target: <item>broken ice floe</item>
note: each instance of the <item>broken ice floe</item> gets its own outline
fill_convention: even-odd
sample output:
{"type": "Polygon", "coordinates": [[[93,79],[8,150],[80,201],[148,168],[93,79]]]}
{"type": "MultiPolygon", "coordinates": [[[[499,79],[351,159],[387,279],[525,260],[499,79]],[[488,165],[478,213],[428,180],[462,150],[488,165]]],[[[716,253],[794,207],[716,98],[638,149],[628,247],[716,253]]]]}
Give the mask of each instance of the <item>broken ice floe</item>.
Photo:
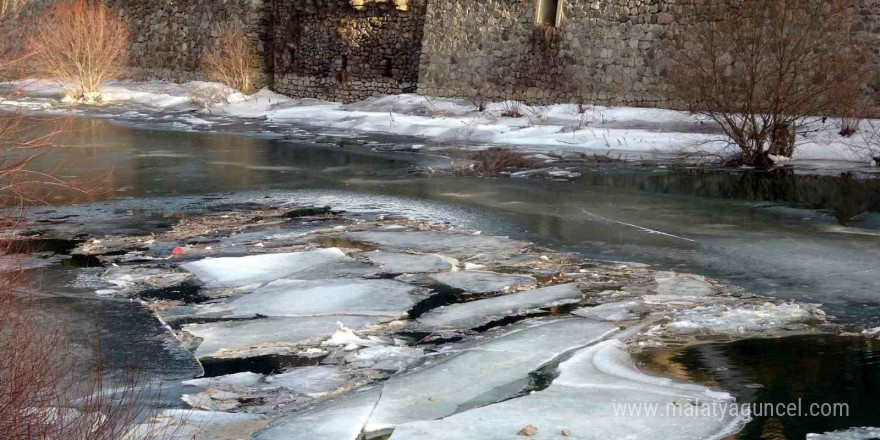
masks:
{"type": "Polygon", "coordinates": [[[184,264],[181,266],[194,274],[209,287],[239,287],[249,285],[260,284],[317,270],[321,265],[347,258],[343,252],[335,247],[311,251],[257,255],[238,257],[209,258],[184,264]]]}
{"type": "Polygon", "coordinates": [[[265,427],[267,423],[266,417],[261,415],[244,413],[231,413],[227,412],[174,409],[163,411],[156,417],[146,422],[135,425],[121,440],[163,440],[171,437],[184,439],[218,440],[237,440],[250,437],[255,432],[265,427]]]}
{"type": "Polygon", "coordinates": [[[725,414],[704,415],[691,411],[704,405],[735,403],[730,395],[712,391],[701,386],[677,384],[669,380],[644,375],[634,368],[622,342],[613,339],[581,350],[559,366],[559,375],[548,388],[528,395],[464,411],[439,419],[422,418],[422,420],[400,425],[393,431],[392,440],[421,440],[446,439],[452,432],[457,439],[499,440],[512,438],[527,424],[537,428],[532,438],[543,439],[559,438],[563,430],[575,439],[718,439],[737,431],[746,419],[725,414]],[[647,411],[624,413],[618,409],[626,404],[631,407],[657,405],[657,415],[649,415],[647,411]],[[680,416],[665,413],[672,408],[681,411],[680,416]]]}
{"type": "Polygon", "coordinates": [[[394,373],[401,371],[413,365],[421,360],[425,354],[423,349],[403,346],[375,346],[368,347],[347,355],[344,360],[347,365],[354,368],[364,368],[394,373]]]}
{"type": "Polygon", "coordinates": [[[858,427],[844,430],[822,433],[824,434],[818,434],[812,433],[807,435],[806,440],[868,440],[880,438],[880,428],[874,427],[858,427]]]}
{"type": "Polygon", "coordinates": [[[363,428],[374,409],[381,393],[380,388],[369,388],[361,390],[357,390],[350,395],[342,397],[281,419],[262,432],[254,436],[253,440],[289,440],[293,439],[314,440],[358,440],[361,436],[363,428]]]}
{"type": "MultiPolygon", "coordinates": [[[[632,423],[613,418],[598,402],[640,396],[652,402],[692,406],[695,401],[729,401],[729,396],[640,374],[634,369],[620,343],[599,343],[611,334],[630,343],[675,344],[707,334],[725,334],[730,339],[807,330],[824,318],[817,308],[760,298],[694,275],[655,272],[641,265],[589,261],[572,254],[561,254],[506,238],[454,231],[451,227],[403,219],[342,219],[339,226],[290,235],[277,222],[252,226],[256,214],[239,213],[232,217],[187,218],[188,225],[163,238],[163,246],[186,240],[185,260],[208,255],[246,254],[185,262],[181,273],[173,259],[145,264],[133,253],[132,265],[107,271],[104,279],[118,282],[113,292],[138,289],[142,286],[192,282],[199,296],[152,302],[151,307],[173,326],[182,325],[179,335],[212,377],[185,382],[203,389],[183,397],[194,408],[265,413],[279,420],[256,437],[265,440],[296,438],[346,440],[392,433],[394,439],[448,437],[451,431],[466,438],[510,438],[528,424],[537,427],[536,438],[555,437],[566,427],[573,438],[633,437],[710,438],[735,427],[738,420],[700,421],[632,419],[632,423]],[[390,377],[382,386],[351,391],[357,386],[390,377]],[[219,231],[239,232],[234,238],[223,238],[219,231]],[[270,248],[284,253],[263,254],[270,248]]],[[[135,239],[118,239],[118,246],[141,246],[135,239]]]]}
{"type": "Polygon", "coordinates": [[[584,319],[576,318],[528,326],[492,339],[432,364],[408,373],[392,377],[384,386],[381,397],[365,429],[369,433],[386,431],[400,424],[415,421],[441,418],[472,408],[500,401],[515,396],[528,388],[530,373],[567,352],[596,342],[617,330],[616,326],[584,319]]]}
{"type": "Polygon", "coordinates": [[[319,397],[327,394],[341,387],[350,381],[350,377],[332,366],[306,366],[292,369],[282,373],[266,377],[266,382],[272,385],[284,388],[311,397],[319,397]]]}
{"type": "Polygon", "coordinates": [[[523,288],[536,286],[537,282],[535,278],[525,275],[505,274],[492,272],[471,270],[434,274],[430,275],[430,278],[439,283],[470,293],[475,293],[480,294],[505,291],[514,291],[523,288]]]}
{"type": "Polygon", "coordinates": [[[417,328],[424,331],[430,331],[442,329],[467,329],[479,327],[499,319],[518,316],[536,308],[542,308],[578,302],[581,298],[581,293],[575,284],[571,283],[532,290],[464,303],[450,305],[433,310],[419,317],[417,328]]]}
{"type": "Polygon", "coordinates": [[[663,329],[679,334],[690,334],[703,333],[732,335],[755,334],[766,332],[784,330],[794,330],[806,328],[809,323],[817,321],[824,321],[824,314],[814,306],[795,304],[775,304],[768,302],[761,304],[744,304],[709,306],[704,306],[670,312],[671,323],[663,325],[663,329]]]}
{"type": "Polygon", "coordinates": [[[414,293],[419,289],[411,285],[391,280],[335,279],[330,280],[279,280],[271,282],[247,294],[240,296],[225,304],[211,304],[201,308],[201,314],[217,315],[229,317],[251,317],[255,316],[284,317],[330,315],[364,315],[397,316],[404,314],[422,298],[414,293]]]}
{"type": "Polygon", "coordinates": [[[654,277],[657,285],[655,294],[644,296],[644,301],[648,303],[670,305],[685,305],[702,302],[716,293],[714,286],[710,284],[702,277],[696,275],[672,273],[673,272],[661,272],[654,277]]]}
{"type": "Polygon", "coordinates": [[[641,315],[648,311],[642,301],[627,301],[629,302],[611,303],[602,304],[594,307],[587,307],[574,310],[571,314],[601,321],[610,321],[612,322],[634,320],[639,319],[641,315]]]}
{"type": "Polygon", "coordinates": [[[128,293],[148,289],[165,289],[179,285],[192,278],[191,274],[183,272],[177,272],[164,268],[136,267],[111,267],[100,276],[100,280],[112,285],[113,289],[102,289],[105,290],[112,290],[112,293],[128,293]]]}
{"type": "Polygon", "coordinates": [[[202,387],[206,388],[210,386],[222,385],[240,387],[253,387],[264,383],[263,379],[264,375],[251,372],[242,372],[223,376],[210,378],[202,378],[187,380],[182,382],[184,385],[202,387]]]}
{"type": "Polygon", "coordinates": [[[238,320],[199,324],[191,324],[183,326],[184,331],[202,340],[195,352],[196,357],[220,356],[235,357],[235,351],[256,347],[265,347],[260,353],[274,353],[286,351],[291,346],[311,339],[328,337],[335,331],[337,322],[342,322],[347,327],[358,328],[379,323],[384,318],[377,316],[322,316],[318,317],[270,318],[251,320],[238,320]]]}
{"type": "Polygon", "coordinates": [[[443,272],[449,271],[454,269],[457,263],[453,259],[431,254],[413,254],[389,252],[378,250],[362,254],[374,264],[379,265],[384,273],[398,274],[411,273],[420,273],[443,272]]]}

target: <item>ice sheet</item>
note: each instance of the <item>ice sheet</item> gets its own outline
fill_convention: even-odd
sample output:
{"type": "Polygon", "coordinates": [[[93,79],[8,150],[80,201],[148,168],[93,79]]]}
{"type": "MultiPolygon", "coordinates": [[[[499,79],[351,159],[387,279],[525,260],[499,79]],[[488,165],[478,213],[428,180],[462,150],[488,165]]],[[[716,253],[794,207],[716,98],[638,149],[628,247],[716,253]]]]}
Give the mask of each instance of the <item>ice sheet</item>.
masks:
{"type": "Polygon", "coordinates": [[[336,248],[327,248],[318,250],[302,252],[257,255],[238,257],[208,258],[190,263],[186,263],[181,266],[191,272],[210,287],[238,287],[256,284],[260,284],[287,277],[292,277],[299,273],[305,273],[317,270],[321,265],[347,258],[343,252],[336,248]]]}
{"type": "Polygon", "coordinates": [[[197,337],[204,339],[195,351],[195,355],[200,358],[214,355],[219,349],[239,349],[268,344],[291,344],[314,338],[330,336],[336,329],[336,322],[343,322],[347,327],[356,329],[378,323],[383,317],[371,316],[323,316],[319,317],[273,318],[216,322],[203,324],[191,324],[183,326],[183,330],[197,337]]]}
{"type": "Polygon", "coordinates": [[[438,420],[429,419],[401,425],[394,430],[391,440],[417,440],[447,439],[452,432],[457,440],[496,440],[516,438],[516,434],[527,425],[536,426],[537,432],[531,439],[557,439],[563,437],[562,431],[566,430],[571,438],[600,440],[621,439],[657,440],[678,439],[700,440],[721,438],[736,431],[746,419],[729,415],[693,413],[697,402],[703,405],[731,405],[735,403],[730,395],[713,391],[698,385],[674,383],[670,380],[644,375],[635,369],[621,342],[612,339],[581,350],[559,366],[560,375],[547,389],[525,396],[469,410],[438,420]],[[652,407],[656,408],[656,414],[648,414],[652,407]],[[680,408],[680,416],[673,411],[680,408]]]}
{"type": "Polygon", "coordinates": [[[505,274],[492,272],[467,270],[463,271],[434,274],[430,275],[430,278],[440,283],[471,293],[488,293],[504,291],[514,291],[524,287],[532,287],[537,285],[536,279],[530,276],[524,275],[505,274]]]}
{"type": "MultiPolygon", "coordinates": [[[[403,423],[441,418],[475,407],[499,401],[514,396],[527,386],[529,373],[569,351],[598,341],[618,329],[614,325],[578,318],[529,326],[487,341],[467,350],[422,368],[391,378],[384,387],[381,398],[366,428],[366,432],[382,432],[403,423]]],[[[445,436],[453,431],[444,431],[445,436]]]]}
{"type": "Polygon", "coordinates": [[[428,312],[419,317],[418,329],[429,331],[441,329],[464,328],[475,328],[505,317],[519,315],[531,309],[575,302],[581,299],[581,293],[575,284],[564,284],[485,299],[446,306],[428,312]]]}

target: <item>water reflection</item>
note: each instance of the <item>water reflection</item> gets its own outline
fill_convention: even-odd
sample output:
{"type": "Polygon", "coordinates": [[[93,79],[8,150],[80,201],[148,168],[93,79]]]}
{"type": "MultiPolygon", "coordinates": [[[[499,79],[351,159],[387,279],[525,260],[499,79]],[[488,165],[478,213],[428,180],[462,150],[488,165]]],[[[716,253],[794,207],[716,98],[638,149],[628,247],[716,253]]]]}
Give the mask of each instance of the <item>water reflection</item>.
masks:
{"type": "MultiPolygon", "coordinates": [[[[233,135],[140,130],[99,120],[74,119],[66,132],[55,138],[60,147],[53,149],[34,162],[34,169],[51,170],[72,184],[73,189],[53,188],[44,194],[56,203],[97,201],[122,196],[135,196],[155,194],[170,195],[300,186],[331,175],[357,175],[366,173],[389,172],[407,168],[407,164],[397,159],[368,154],[356,154],[341,148],[327,147],[298,148],[290,143],[233,135]]],[[[53,127],[43,124],[31,126],[38,131],[48,131],[53,127]]]]}
{"type": "Polygon", "coordinates": [[[790,168],[780,168],[765,172],[748,170],[676,169],[670,171],[633,173],[629,171],[588,174],[583,178],[593,185],[669,194],[684,194],[703,197],[765,202],[775,202],[815,210],[826,210],[833,213],[839,224],[849,226],[860,223],[858,217],[867,212],[880,212],[880,179],[859,179],[852,173],[842,173],[838,176],[800,174],[790,168]]]}
{"type": "Polygon", "coordinates": [[[646,368],[689,380],[706,383],[734,393],[739,403],[752,403],[787,404],[800,402],[805,413],[814,404],[845,404],[846,415],[836,417],[784,416],[758,413],[739,435],[739,439],[803,439],[809,433],[818,433],[861,426],[880,426],[880,408],[876,404],[876,397],[880,392],[880,348],[875,340],[858,337],[816,336],[801,336],[777,339],[748,340],[727,344],[709,344],[690,347],[680,351],[657,351],[643,355],[641,360],[646,368]]]}

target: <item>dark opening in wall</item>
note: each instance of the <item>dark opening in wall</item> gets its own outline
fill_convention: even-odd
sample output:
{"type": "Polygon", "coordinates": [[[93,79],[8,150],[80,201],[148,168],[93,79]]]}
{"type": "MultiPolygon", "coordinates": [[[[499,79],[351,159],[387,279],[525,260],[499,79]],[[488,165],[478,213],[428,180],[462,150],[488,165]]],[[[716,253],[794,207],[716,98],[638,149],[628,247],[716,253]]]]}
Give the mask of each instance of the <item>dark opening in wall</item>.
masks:
{"type": "Polygon", "coordinates": [[[393,77],[393,61],[391,57],[387,57],[384,59],[383,70],[383,76],[389,78],[393,77]]]}
{"type": "Polygon", "coordinates": [[[564,0],[537,0],[537,25],[542,26],[550,26],[557,27],[561,25],[562,11],[562,4],[564,0]]]}

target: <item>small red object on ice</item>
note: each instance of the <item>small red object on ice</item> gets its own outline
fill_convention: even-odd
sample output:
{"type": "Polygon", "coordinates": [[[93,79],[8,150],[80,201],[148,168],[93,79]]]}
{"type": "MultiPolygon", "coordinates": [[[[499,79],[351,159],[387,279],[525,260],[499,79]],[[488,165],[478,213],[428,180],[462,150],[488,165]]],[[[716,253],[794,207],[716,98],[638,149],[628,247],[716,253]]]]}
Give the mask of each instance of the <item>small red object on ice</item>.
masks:
{"type": "Polygon", "coordinates": [[[184,253],[184,249],[181,247],[175,247],[172,252],[173,255],[181,255],[184,253]]]}

